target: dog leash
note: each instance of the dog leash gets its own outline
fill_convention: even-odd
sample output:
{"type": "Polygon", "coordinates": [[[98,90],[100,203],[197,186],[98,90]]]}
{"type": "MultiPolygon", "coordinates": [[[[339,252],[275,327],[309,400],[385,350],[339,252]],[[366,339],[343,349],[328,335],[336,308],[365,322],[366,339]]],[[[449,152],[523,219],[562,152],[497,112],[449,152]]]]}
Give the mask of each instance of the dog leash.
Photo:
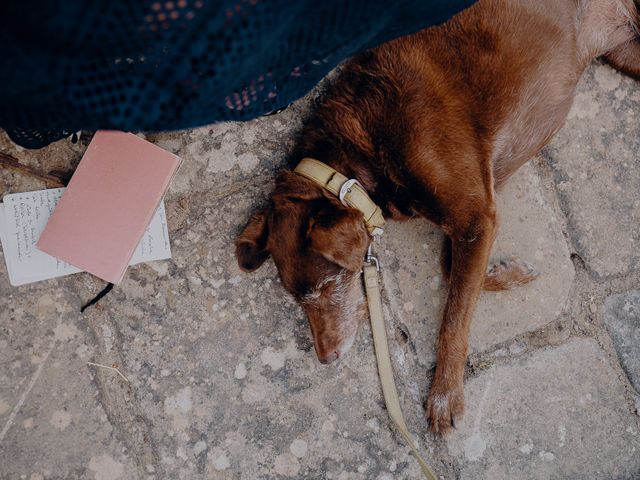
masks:
{"type": "Polygon", "coordinates": [[[407,427],[403,416],[394,379],[384,321],[381,298],[379,277],[380,265],[377,258],[372,253],[371,245],[369,247],[363,269],[365,287],[378,370],[386,406],[390,417],[418,462],[424,477],[430,480],[438,480],[433,471],[420,454],[412,436],[407,427]]]}

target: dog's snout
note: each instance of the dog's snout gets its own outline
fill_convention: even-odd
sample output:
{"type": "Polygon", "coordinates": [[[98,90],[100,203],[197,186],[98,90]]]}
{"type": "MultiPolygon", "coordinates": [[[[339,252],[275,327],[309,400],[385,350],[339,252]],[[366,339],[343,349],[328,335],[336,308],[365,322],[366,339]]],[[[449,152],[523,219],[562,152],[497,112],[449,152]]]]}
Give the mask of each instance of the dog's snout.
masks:
{"type": "Polygon", "coordinates": [[[314,338],[314,344],[318,360],[323,364],[329,364],[335,361],[340,355],[339,346],[339,342],[331,338],[327,338],[323,336],[318,337],[314,338]]]}
{"type": "Polygon", "coordinates": [[[332,298],[324,299],[324,304],[320,302],[313,304],[307,303],[303,305],[309,321],[315,350],[318,360],[324,364],[329,364],[344,356],[353,344],[359,326],[364,316],[362,297],[359,283],[353,282],[347,284],[349,288],[344,287],[346,294],[338,300],[344,303],[337,308],[332,302],[332,298]],[[352,284],[357,287],[352,289],[352,284]]]}
{"type": "Polygon", "coordinates": [[[326,338],[322,336],[316,337],[314,339],[314,344],[318,360],[323,364],[329,364],[341,357],[351,348],[355,338],[355,333],[346,338],[341,338],[337,339],[333,338],[326,338]]]}
{"type": "Polygon", "coordinates": [[[336,360],[339,356],[338,352],[334,351],[322,356],[318,354],[318,358],[321,364],[329,364],[336,360]]]}

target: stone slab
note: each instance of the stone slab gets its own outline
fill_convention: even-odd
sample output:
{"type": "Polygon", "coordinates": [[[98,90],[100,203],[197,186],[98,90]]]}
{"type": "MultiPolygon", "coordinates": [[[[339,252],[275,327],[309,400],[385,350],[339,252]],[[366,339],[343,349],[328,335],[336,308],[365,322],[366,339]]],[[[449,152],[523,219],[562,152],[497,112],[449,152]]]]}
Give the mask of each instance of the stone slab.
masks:
{"type": "Polygon", "coordinates": [[[465,389],[467,401],[467,413],[455,432],[447,440],[449,452],[457,458],[461,480],[546,479],[635,479],[640,472],[640,437],[637,418],[631,412],[625,400],[622,386],[604,353],[592,339],[573,339],[562,346],[538,350],[529,357],[515,361],[508,365],[493,367],[467,382],[465,389]]]}
{"type": "Polygon", "coordinates": [[[604,65],[593,65],[581,80],[572,110],[564,127],[544,151],[553,169],[560,201],[566,215],[570,234],[577,252],[585,261],[592,271],[601,277],[637,271],[640,260],[637,246],[640,241],[640,199],[640,170],[638,166],[638,153],[640,149],[640,84],[604,65]]]}
{"type": "Polygon", "coordinates": [[[623,369],[636,391],[640,394],[640,292],[632,291],[624,294],[610,296],[605,300],[604,309],[604,321],[623,369]]]}

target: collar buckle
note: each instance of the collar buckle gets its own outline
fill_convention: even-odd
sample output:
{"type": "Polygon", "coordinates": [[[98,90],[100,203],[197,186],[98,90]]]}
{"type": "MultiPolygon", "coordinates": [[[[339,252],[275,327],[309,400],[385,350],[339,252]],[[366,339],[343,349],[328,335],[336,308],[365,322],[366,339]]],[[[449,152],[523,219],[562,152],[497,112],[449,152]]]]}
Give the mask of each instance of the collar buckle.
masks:
{"type": "Polygon", "coordinates": [[[362,187],[362,185],[355,179],[350,179],[345,181],[341,187],[339,193],[338,197],[343,205],[349,207],[345,200],[346,195],[351,192],[351,188],[355,185],[362,187]]]}

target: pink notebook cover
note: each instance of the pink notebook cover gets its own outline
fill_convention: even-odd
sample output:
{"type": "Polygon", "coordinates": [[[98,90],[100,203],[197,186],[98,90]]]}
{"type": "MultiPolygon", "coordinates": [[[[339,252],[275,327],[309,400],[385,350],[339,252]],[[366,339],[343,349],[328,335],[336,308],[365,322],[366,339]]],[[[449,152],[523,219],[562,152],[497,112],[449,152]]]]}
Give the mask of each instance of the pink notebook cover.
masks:
{"type": "Polygon", "coordinates": [[[54,211],[36,245],[39,249],[114,284],[120,283],[133,254],[166,191],[169,183],[181,162],[180,158],[132,134],[113,131],[98,131],[94,136],[67,188],[54,211]]]}

